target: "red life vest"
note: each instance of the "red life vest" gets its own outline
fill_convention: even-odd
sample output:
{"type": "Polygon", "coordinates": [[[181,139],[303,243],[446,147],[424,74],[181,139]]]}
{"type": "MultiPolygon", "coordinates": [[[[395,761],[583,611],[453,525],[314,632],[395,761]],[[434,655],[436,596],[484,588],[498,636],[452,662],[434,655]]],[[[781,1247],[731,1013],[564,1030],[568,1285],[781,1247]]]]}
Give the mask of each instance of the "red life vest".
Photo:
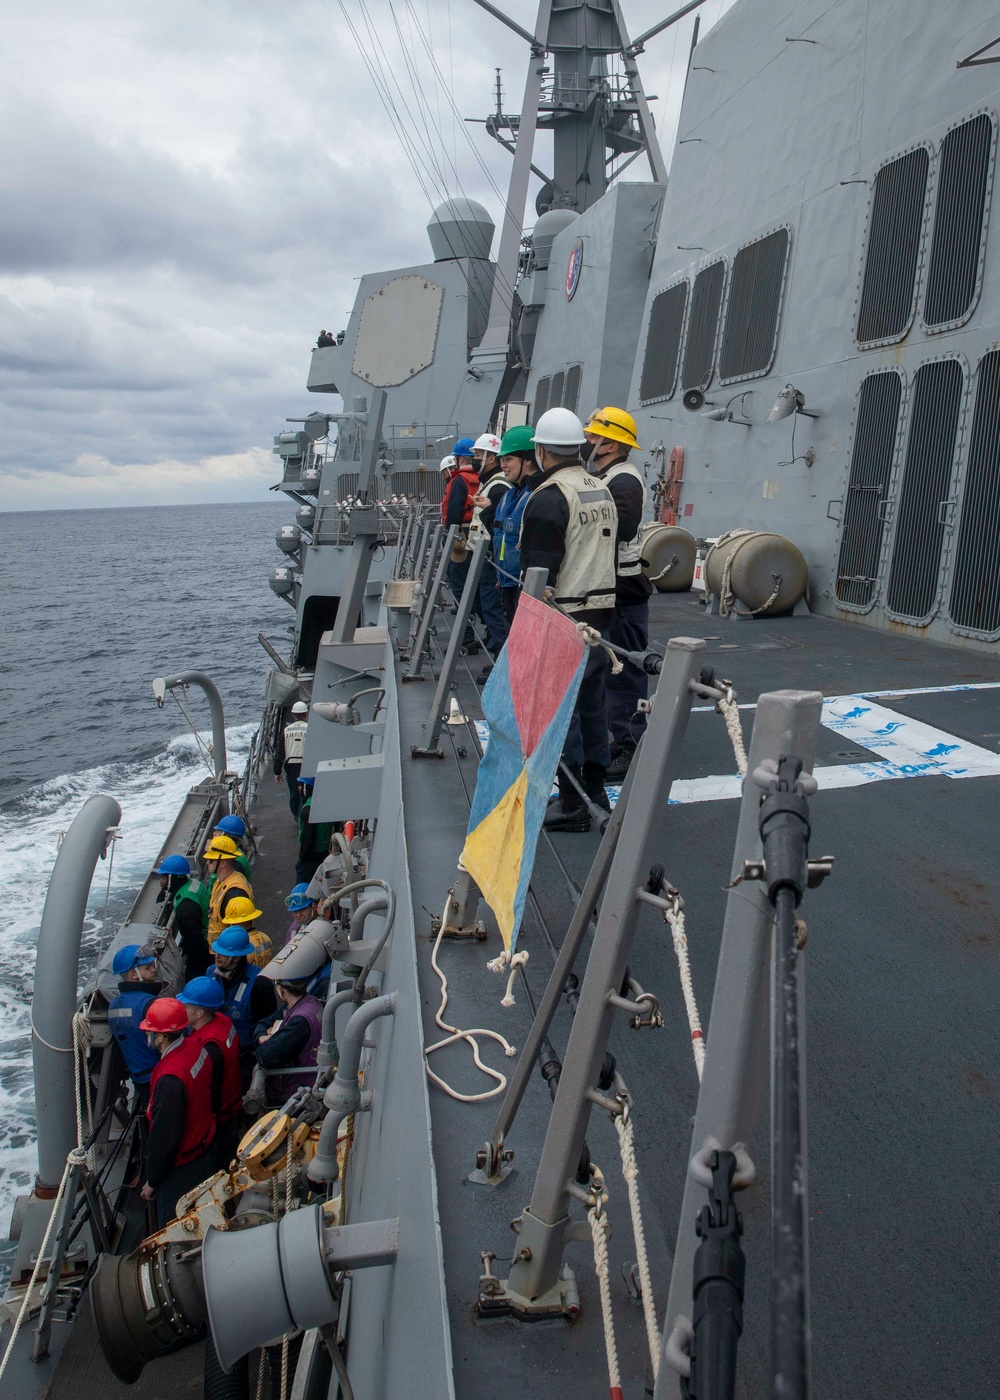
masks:
{"type": "Polygon", "coordinates": [[[223,1078],[221,1092],[221,1105],[218,1117],[219,1124],[227,1124],[241,1111],[243,1093],[239,1059],[239,1040],[235,1026],[228,1016],[220,1012],[215,1012],[210,1022],[191,1033],[190,1039],[199,1039],[201,1044],[211,1041],[220,1046],[223,1059],[223,1078]]]}
{"type": "Polygon", "coordinates": [[[474,511],[474,496],[480,492],[480,477],[473,466],[464,465],[457,469],[447,484],[442,501],[441,510],[443,523],[447,522],[448,501],[455,481],[460,478],[466,483],[467,491],[467,496],[463,513],[463,524],[471,523],[474,511]]]}
{"type": "Polygon", "coordinates": [[[152,1125],[152,1104],[155,1097],[157,1083],[161,1077],[171,1075],[181,1080],[187,1096],[187,1108],[181,1141],[174,1163],[175,1167],[190,1163],[207,1151],[215,1137],[215,1120],[212,1108],[211,1095],[212,1066],[207,1052],[199,1038],[189,1035],[167,1052],[152,1070],[150,1078],[150,1105],[147,1111],[147,1119],[152,1125]]]}

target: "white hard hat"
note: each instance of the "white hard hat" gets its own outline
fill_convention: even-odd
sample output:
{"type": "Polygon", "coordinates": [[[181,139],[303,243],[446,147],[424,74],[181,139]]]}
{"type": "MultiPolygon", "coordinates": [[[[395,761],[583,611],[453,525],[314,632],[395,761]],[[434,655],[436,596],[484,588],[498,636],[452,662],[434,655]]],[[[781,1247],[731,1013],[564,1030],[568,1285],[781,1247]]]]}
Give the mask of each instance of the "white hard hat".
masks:
{"type": "Polygon", "coordinates": [[[563,407],[555,407],[542,414],[534,430],[536,445],[544,447],[573,449],[581,446],[585,440],[583,424],[576,414],[563,407]]]}
{"type": "Polygon", "coordinates": [[[482,450],[492,454],[498,454],[501,446],[501,441],[499,437],[491,433],[487,433],[482,435],[475,441],[473,450],[478,451],[482,450]]]}
{"type": "Polygon", "coordinates": [[[456,467],[456,459],[453,454],[449,454],[441,459],[439,469],[441,471],[454,471],[456,467]]]}
{"type": "Polygon", "coordinates": [[[296,701],[291,708],[291,713],[294,715],[306,715],[309,711],[308,705],[302,701],[296,701]]]}

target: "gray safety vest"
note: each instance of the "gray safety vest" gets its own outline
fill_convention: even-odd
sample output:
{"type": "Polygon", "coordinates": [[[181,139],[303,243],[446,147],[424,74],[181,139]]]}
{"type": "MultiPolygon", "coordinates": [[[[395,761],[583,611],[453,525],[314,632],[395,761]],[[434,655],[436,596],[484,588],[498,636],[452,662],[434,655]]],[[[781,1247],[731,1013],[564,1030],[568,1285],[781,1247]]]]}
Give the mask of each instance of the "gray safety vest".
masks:
{"type": "MultiPolygon", "coordinates": [[[[587,472],[581,464],[560,469],[535,487],[533,494],[550,487],[558,489],[566,499],[569,508],[564,557],[555,582],[555,601],[565,612],[574,613],[588,610],[613,608],[615,603],[615,549],[617,529],[617,513],[611,493],[601,480],[587,472]]],[[[530,497],[526,514],[530,511],[530,497]]]]}
{"type": "Polygon", "coordinates": [[[300,762],[303,756],[305,742],[308,725],[306,720],[295,720],[284,727],[285,760],[290,761],[300,762]]]}
{"type": "Polygon", "coordinates": [[[629,474],[639,482],[642,492],[643,507],[638,530],[631,540],[618,542],[617,554],[617,576],[624,578],[641,576],[642,527],[641,522],[645,515],[647,503],[647,494],[645,484],[638,470],[630,463],[626,461],[615,464],[599,477],[603,482],[608,483],[617,476],[629,474]]]}

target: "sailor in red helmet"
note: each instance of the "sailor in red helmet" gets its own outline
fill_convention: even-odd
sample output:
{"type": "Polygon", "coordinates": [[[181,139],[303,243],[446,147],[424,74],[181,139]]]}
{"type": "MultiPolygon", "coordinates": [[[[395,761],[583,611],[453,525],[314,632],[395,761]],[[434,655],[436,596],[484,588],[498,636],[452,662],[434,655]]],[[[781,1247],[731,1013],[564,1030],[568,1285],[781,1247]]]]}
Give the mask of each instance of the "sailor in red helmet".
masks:
{"type": "Polygon", "coordinates": [[[149,1007],[140,1025],[161,1057],[150,1074],[149,1128],[146,1146],[145,1181],[141,1193],[143,1199],[156,1201],[157,1222],[160,1229],[175,1217],[178,1198],[211,1175],[215,1168],[215,1119],[212,1108],[212,1064],[202,1040],[188,1035],[188,1017],[185,1007],[175,998],[159,997],[149,1007]]]}

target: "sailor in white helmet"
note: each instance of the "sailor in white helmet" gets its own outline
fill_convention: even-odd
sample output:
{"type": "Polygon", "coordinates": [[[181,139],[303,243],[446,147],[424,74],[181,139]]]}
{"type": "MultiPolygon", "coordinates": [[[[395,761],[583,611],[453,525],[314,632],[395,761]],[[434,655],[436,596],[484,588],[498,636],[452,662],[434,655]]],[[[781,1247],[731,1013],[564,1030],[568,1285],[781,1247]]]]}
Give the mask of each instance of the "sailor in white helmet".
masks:
{"type": "Polygon", "coordinates": [[[274,749],[273,769],[277,783],[285,780],[289,793],[289,804],[292,815],[297,818],[303,799],[299,784],[299,779],[307,729],[308,704],[300,700],[292,705],[288,722],[279,726],[274,749]]]}
{"type": "MultiPolygon", "coordinates": [[[[607,633],[615,604],[617,513],[611,491],[583,466],[580,455],[586,440],[581,419],[565,408],[552,408],[541,416],[535,428],[535,452],[539,470],[522,517],[519,547],[522,573],[532,567],[545,567],[558,606],[573,617],[607,633]]],[[[610,760],[606,683],[609,655],[599,646],[588,650],[586,668],[564,748],[563,761],[594,803],[609,809],[604,783],[610,760]]],[[[559,797],[551,801],[543,824],[549,831],[584,832],[590,830],[590,815],[576,790],[560,770],[559,797]]]]}
{"type": "MultiPolygon", "coordinates": [[[[470,545],[483,538],[489,542],[488,554],[480,579],[480,612],[486,627],[488,653],[495,659],[506,640],[508,627],[492,553],[492,533],[496,507],[509,488],[499,461],[500,438],[492,433],[485,433],[474,442],[473,452],[480,478],[479,492],[474,499],[474,511],[469,533],[470,545]]],[[[480,675],[480,679],[487,679],[491,668],[489,663],[480,675]]]]}

